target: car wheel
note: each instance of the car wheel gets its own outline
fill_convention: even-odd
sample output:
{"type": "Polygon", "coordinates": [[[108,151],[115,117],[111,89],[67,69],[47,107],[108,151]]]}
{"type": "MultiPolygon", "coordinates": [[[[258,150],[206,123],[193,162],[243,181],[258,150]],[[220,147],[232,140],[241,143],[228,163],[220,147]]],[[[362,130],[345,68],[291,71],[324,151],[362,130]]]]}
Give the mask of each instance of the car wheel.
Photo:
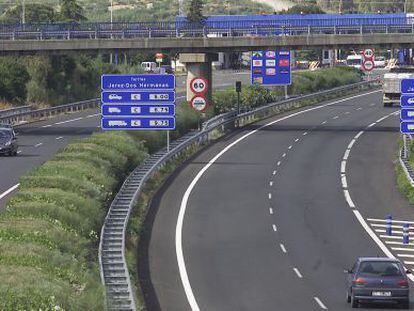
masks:
{"type": "Polygon", "coordinates": [[[353,308],[358,308],[359,304],[357,300],[355,298],[353,294],[351,294],[351,301],[350,301],[352,309],[353,308]]]}
{"type": "Polygon", "coordinates": [[[346,293],[346,299],[347,303],[350,303],[351,301],[351,295],[350,297],[348,290],[346,293]]]}

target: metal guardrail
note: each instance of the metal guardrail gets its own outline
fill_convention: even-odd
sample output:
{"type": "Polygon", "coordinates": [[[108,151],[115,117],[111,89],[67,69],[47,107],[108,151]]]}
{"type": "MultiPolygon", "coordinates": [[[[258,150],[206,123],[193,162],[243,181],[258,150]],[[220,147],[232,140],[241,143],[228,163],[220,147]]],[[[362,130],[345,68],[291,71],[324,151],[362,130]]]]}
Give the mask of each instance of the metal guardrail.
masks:
{"type": "Polygon", "coordinates": [[[39,120],[47,118],[61,114],[79,111],[99,107],[100,99],[92,99],[68,104],[59,106],[41,109],[25,111],[9,115],[4,116],[0,114],[0,123],[15,125],[19,125],[30,121],[39,120]]]}
{"type": "Polygon", "coordinates": [[[32,106],[28,105],[25,106],[23,106],[12,108],[1,110],[0,111],[0,118],[5,117],[9,117],[15,115],[22,114],[20,113],[25,113],[32,110],[32,106]]]}
{"type": "Polygon", "coordinates": [[[136,310],[135,300],[125,257],[125,235],[130,214],[147,180],[170,160],[195,145],[201,146],[215,139],[217,130],[223,134],[234,129],[264,118],[270,117],[279,113],[304,106],[311,101],[321,101],[333,95],[339,95],[355,91],[361,91],[376,85],[378,81],[365,81],[320,92],[276,102],[239,115],[235,112],[231,112],[217,116],[204,123],[202,129],[196,132],[191,132],[171,143],[169,153],[165,148],[150,156],[143,164],[139,166],[127,177],[118,193],[115,197],[110,207],[101,230],[99,250],[99,262],[102,283],[106,286],[109,309],[114,310],[132,311],[136,310]]]}

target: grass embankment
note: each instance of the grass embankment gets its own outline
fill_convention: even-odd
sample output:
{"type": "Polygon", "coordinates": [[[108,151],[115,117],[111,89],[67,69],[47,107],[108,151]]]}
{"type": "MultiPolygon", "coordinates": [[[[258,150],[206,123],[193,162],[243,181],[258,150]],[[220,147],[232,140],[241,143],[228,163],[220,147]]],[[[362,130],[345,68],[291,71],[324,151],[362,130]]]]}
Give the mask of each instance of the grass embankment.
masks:
{"type": "MultiPolygon", "coordinates": [[[[0,215],[0,310],[56,310],[56,306],[65,310],[104,310],[104,291],[100,283],[97,259],[99,234],[106,213],[112,199],[125,177],[135,166],[139,165],[148,154],[157,150],[165,144],[165,133],[155,132],[141,132],[135,133],[113,132],[94,134],[88,138],[76,141],[65,147],[50,160],[20,179],[20,190],[7,205],[6,211],[0,215]]],[[[162,180],[195,150],[190,150],[185,154],[168,164],[147,186],[128,226],[128,262],[131,273],[138,287],[136,263],[137,248],[149,202],[162,180]]],[[[172,137],[177,137],[200,125],[200,115],[193,111],[186,103],[177,107],[177,130],[172,133],[172,137]]],[[[245,88],[242,95],[243,105],[247,107],[249,102],[254,106],[271,102],[279,95],[280,89],[265,89],[253,86],[245,88]]],[[[295,93],[299,79],[305,80],[300,87],[300,93],[307,86],[306,91],[310,92],[324,86],[319,82],[335,71],[326,70],[319,72],[297,74],[290,91],[295,93]]],[[[234,91],[225,91],[216,93],[215,100],[220,107],[216,112],[225,111],[235,108],[234,91]],[[224,100],[230,93],[232,100],[224,100]]],[[[360,79],[356,72],[337,71],[342,76],[340,84],[355,82],[360,79]],[[353,76],[353,81],[343,76],[353,76]]],[[[213,115],[214,111],[211,107],[207,116],[213,115]]],[[[326,88],[337,85],[330,83],[326,88]]],[[[144,308],[142,302],[140,308],[144,308]]]]}
{"type": "MultiPolygon", "coordinates": [[[[408,180],[406,175],[402,167],[401,166],[399,160],[396,165],[396,170],[397,184],[400,191],[402,193],[406,196],[410,204],[414,204],[414,189],[408,180]]],[[[409,145],[409,163],[413,169],[414,167],[414,142],[407,142],[409,145]]],[[[400,144],[400,149],[402,146],[402,141],[400,144]]]]}

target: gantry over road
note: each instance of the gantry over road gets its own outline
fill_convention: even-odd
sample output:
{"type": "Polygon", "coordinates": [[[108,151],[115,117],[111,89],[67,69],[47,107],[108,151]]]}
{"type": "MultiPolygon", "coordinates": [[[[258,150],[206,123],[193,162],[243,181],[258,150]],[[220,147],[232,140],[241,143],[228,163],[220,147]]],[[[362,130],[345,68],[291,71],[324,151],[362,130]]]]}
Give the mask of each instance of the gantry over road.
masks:
{"type": "Polygon", "coordinates": [[[228,16],[210,17],[204,25],[190,24],[179,18],[171,22],[97,23],[61,24],[0,25],[0,50],[3,54],[18,53],[85,51],[154,51],[206,53],[248,51],[258,49],[294,49],[324,48],[328,49],[343,48],[382,47],[394,48],[411,47],[414,43],[414,18],[408,14],[357,14],[335,15],[327,14],[323,15],[304,15],[228,16]]]}

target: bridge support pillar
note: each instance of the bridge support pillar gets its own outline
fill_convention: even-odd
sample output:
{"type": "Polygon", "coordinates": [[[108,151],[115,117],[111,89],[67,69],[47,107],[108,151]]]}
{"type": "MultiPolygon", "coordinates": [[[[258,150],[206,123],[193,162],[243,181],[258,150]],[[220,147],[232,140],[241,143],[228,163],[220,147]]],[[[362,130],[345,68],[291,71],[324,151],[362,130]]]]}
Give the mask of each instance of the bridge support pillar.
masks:
{"type": "Polygon", "coordinates": [[[218,60],[218,55],[213,53],[180,53],[179,57],[180,63],[186,64],[187,74],[187,80],[186,84],[187,94],[187,101],[189,101],[193,98],[195,94],[191,91],[190,84],[193,78],[198,77],[202,77],[206,79],[208,84],[208,89],[205,95],[208,100],[209,104],[211,104],[212,96],[212,86],[213,88],[212,79],[212,62],[218,60]]]}

